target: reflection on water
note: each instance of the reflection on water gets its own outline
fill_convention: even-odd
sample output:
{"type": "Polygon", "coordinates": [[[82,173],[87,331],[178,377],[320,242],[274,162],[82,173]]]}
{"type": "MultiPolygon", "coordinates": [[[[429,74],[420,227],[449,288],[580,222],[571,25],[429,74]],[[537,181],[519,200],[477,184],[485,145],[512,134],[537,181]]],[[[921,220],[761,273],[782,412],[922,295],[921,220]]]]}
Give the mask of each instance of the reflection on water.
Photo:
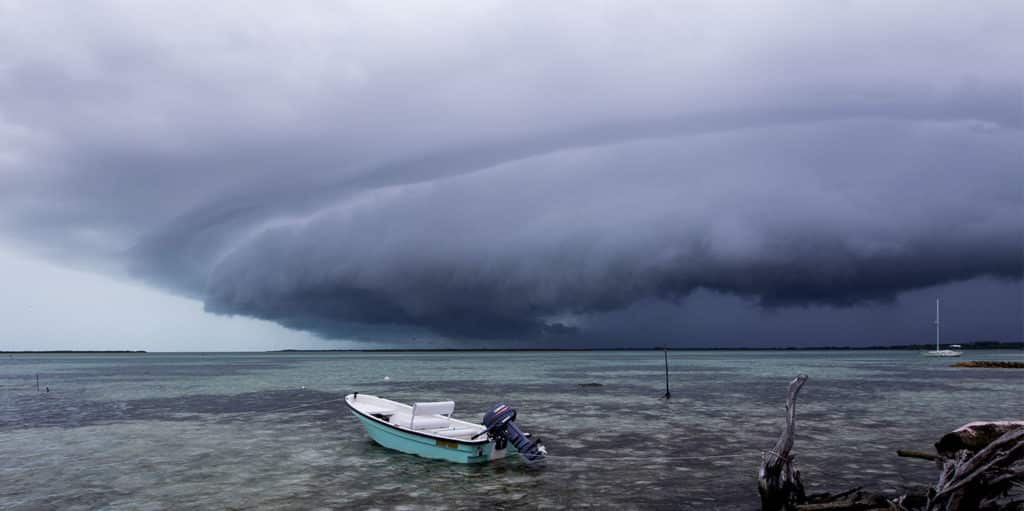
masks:
{"type": "MultiPolygon", "coordinates": [[[[809,491],[835,490],[858,485],[889,489],[933,480],[934,468],[926,462],[895,457],[897,448],[927,449],[941,434],[969,420],[1022,418],[1024,373],[1007,369],[957,369],[913,352],[675,352],[670,354],[672,401],[663,401],[663,360],[659,352],[414,353],[58,355],[4,357],[0,365],[0,509],[321,508],[498,508],[555,508],[586,505],[599,508],[756,509],[756,474],[761,450],[771,446],[781,427],[787,381],[801,371],[811,376],[800,396],[795,453],[809,491]],[[406,401],[456,399],[456,416],[476,422],[493,402],[506,399],[519,410],[519,425],[541,437],[553,456],[540,471],[512,461],[473,467],[426,460],[389,451],[373,444],[339,398],[354,390],[406,401]],[[35,391],[35,374],[50,393],[35,391]],[[583,382],[602,382],[602,387],[578,387],[583,382]]],[[[970,359],[1024,360],[1020,351],[970,353],[970,359]]]]}

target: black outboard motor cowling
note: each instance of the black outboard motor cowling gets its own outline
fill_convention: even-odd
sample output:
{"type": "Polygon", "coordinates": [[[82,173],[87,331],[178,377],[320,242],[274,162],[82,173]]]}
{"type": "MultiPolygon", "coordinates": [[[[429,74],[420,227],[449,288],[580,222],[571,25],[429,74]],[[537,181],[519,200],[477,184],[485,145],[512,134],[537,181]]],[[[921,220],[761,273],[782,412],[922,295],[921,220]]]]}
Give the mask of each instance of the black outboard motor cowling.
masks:
{"type": "Polygon", "coordinates": [[[506,403],[498,403],[484,415],[483,423],[487,428],[488,437],[495,440],[495,448],[499,449],[504,447],[509,440],[526,461],[530,463],[542,460],[546,456],[546,451],[539,441],[534,441],[519,429],[514,422],[516,415],[516,411],[506,403]]]}

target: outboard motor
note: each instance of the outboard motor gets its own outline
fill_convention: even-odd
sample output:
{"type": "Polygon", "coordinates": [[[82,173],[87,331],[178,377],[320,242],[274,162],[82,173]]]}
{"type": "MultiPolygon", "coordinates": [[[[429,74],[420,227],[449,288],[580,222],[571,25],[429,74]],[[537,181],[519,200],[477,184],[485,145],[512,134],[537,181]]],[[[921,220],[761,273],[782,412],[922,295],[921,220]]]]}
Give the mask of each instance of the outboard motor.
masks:
{"type": "Polygon", "coordinates": [[[483,421],[489,438],[493,439],[495,443],[494,449],[498,450],[506,448],[509,441],[515,446],[517,450],[529,464],[543,459],[547,453],[546,449],[542,446],[539,440],[535,441],[519,429],[514,422],[516,415],[515,409],[505,403],[498,403],[484,416],[483,421]]]}

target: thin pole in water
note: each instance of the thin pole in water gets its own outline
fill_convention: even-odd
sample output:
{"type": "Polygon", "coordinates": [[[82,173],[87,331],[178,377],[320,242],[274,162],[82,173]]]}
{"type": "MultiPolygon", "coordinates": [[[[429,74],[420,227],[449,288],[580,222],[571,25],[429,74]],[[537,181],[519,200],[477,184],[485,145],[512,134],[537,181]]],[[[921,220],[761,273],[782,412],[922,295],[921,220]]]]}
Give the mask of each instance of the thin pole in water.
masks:
{"type": "Polygon", "coordinates": [[[666,391],[663,397],[665,399],[671,399],[671,394],[669,388],[669,375],[667,354],[668,350],[667,345],[664,349],[665,371],[665,381],[666,391]]]}
{"type": "Polygon", "coordinates": [[[36,375],[36,381],[37,393],[40,389],[39,379],[39,375],[37,372],[36,375]]]}
{"type": "Polygon", "coordinates": [[[936,351],[940,351],[940,299],[936,298],[936,318],[935,322],[936,330],[936,351]]]}

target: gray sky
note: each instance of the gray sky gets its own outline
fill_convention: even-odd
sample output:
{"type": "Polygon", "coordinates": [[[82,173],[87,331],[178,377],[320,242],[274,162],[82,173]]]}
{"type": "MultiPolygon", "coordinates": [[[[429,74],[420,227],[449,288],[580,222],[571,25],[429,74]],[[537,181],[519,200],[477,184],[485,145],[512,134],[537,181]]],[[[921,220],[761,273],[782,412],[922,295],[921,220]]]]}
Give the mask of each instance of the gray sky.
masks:
{"type": "Polygon", "coordinates": [[[887,344],[928,341],[934,297],[943,296],[950,341],[1023,338],[1022,262],[1024,258],[1023,7],[1019,2],[787,2],[771,5],[746,2],[294,2],[146,3],[16,1],[0,3],[0,271],[11,292],[1,302],[11,315],[0,328],[0,349],[124,347],[158,350],[349,346],[522,345],[570,346],[887,344]]]}

